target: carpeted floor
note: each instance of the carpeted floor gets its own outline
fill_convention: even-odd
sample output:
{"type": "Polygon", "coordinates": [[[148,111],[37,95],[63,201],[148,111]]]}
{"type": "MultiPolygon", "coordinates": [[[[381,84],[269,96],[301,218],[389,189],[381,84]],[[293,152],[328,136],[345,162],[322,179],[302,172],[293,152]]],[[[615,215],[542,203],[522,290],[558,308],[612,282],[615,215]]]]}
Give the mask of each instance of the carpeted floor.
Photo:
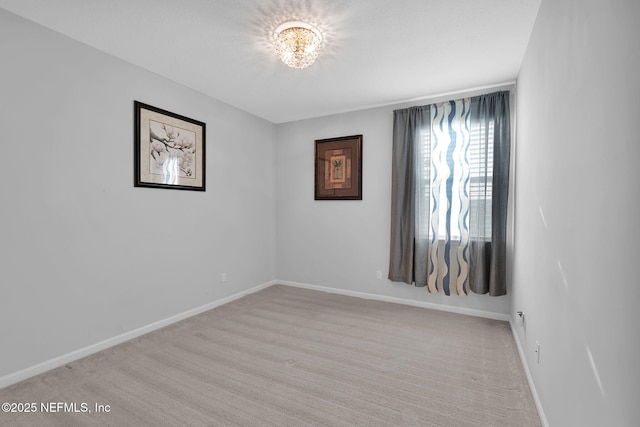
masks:
{"type": "Polygon", "coordinates": [[[7,426],[292,426],[314,425],[343,426],[540,426],[539,420],[508,323],[283,286],[275,286],[1,390],[0,401],[36,405],[35,413],[0,413],[0,425],[7,426]]]}

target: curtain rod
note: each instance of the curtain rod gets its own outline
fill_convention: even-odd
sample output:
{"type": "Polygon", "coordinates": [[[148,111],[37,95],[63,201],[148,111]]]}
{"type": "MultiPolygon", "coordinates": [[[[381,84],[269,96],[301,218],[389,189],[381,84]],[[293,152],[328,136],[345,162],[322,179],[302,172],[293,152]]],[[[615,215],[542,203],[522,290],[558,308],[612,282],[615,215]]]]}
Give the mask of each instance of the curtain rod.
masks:
{"type": "Polygon", "coordinates": [[[516,89],[516,81],[511,81],[493,85],[484,86],[456,91],[441,93],[418,98],[415,98],[387,105],[397,105],[412,104],[406,106],[412,106],[418,103],[426,103],[431,104],[436,102],[449,100],[455,97],[461,98],[470,97],[486,94],[499,91],[516,89]]]}
{"type": "MultiPolygon", "coordinates": [[[[516,86],[516,80],[497,84],[484,86],[456,91],[448,92],[421,97],[367,106],[362,106],[352,109],[337,111],[327,115],[328,116],[351,113],[378,108],[391,107],[395,110],[420,105],[430,104],[450,100],[455,96],[462,97],[469,97],[476,96],[503,90],[513,90],[516,86]]],[[[320,117],[313,117],[300,120],[312,120],[320,117]]]]}

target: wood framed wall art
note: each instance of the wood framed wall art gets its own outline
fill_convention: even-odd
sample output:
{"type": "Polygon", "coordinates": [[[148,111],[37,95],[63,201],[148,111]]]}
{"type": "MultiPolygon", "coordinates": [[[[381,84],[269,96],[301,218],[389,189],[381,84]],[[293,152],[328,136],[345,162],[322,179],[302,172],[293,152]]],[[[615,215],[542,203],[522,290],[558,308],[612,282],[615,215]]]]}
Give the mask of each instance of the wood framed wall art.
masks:
{"type": "Polygon", "coordinates": [[[206,127],[205,123],[145,104],[135,101],[134,108],[135,133],[134,138],[134,186],[201,191],[205,191],[205,171],[206,163],[205,151],[206,127]]]}
{"type": "Polygon", "coordinates": [[[315,200],[362,200],[362,134],[361,135],[315,140],[315,200]]]}

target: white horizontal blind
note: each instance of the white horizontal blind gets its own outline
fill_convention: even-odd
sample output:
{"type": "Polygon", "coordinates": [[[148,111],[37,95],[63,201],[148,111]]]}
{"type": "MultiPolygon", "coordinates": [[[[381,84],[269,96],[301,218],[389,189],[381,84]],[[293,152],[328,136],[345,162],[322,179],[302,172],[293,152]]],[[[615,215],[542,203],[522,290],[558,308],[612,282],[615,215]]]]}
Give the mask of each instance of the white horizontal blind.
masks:
{"type": "Polygon", "coordinates": [[[470,197],[469,222],[475,225],[470,228],[470,236],[472,240],[478,240],[491,241],[492,209],[492,192],[494,132],[493,122],[486,128],[477,123],[471,123],[471,142],[468,156],[470,169],[469,192],[470,197]]]}
{"type": "Polygon", "coordinates": [[[434,157],[432,150],[432,140],[435,132],[439,138],[438,144],[450,145],[452,140],[442,140],[447,137],[447,132],[436,132],[432,128],[423,130],[418,159],[419,164],[416,169],[419,173],[418,220],[421,225],[418,229],[423,236],[427,235],[433,242],[433,229],[425,225],[430,223],[431,207],[437,201],[439,219],[437,233],[438,240],[459,240],[461,235],[461,223],[468,231],[470,223],[476,224],[471,228],[470,235],[472,240],[491,240],[492,177],[493,173],[493,122],[486,128],[477,123],[457,123],[454,118],[451,125],[461,137],[460,132],[466,133],[465,138],[470,138],[463,162],[453,160],[454,150],[446,149],[446,157],[434,157]],[[433,199],[432,187],[438,170],[445,170],[456,177],[464,177],[464,182],[456,183],[464,186],[468,195],[468,217],[460,219],[458,215],[459,209],[448,209],[457,201],[447,200],[447,191],[438,191],[438,201],[433,199]],[[449,171],[448,163],[468,168],[468,171],[449,171]],[[446,220],[447,215],[451,216],[446,220]]]}

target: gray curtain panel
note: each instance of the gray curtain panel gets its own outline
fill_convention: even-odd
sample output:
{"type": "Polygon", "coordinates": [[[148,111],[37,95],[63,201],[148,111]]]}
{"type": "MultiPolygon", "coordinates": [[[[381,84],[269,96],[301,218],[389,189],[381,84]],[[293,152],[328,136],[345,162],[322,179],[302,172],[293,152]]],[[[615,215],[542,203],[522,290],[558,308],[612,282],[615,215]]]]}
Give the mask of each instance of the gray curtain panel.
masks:
{"type": "Polygon", "coordinates": [[[501,91],[472,98],[471,111],[471,132],[479,132],[481,140],[488,145],[493,138],[493,173],[487,177],[487,187],[491,189],[491,203],[475,207],[484,211],[477,215],[471,214],[470,218],[477,218],[490,214],[490,240],[487,234],[485,223],[479,221],[470,223],[471,244],[469,249],[470,261],[470,288],[473,292],[483,294],[488,293],[494,297],[507,294],[506,275],[506,249],[510,151],[510,111],[508,91],[501,91]]]}
{"type": "Polygon", "coordinates": [[[393,149],[392,156],[392,193],[391,226],[390,262],[388,278],[392,281],[403,282],[410,284],[415,282],[416,286],[425,286],[427,282],[427,273],[428,247],[419,243],[416,247],[416,221],[420,218],[416,211],[417,205],[417,192],[420,186],[419,181],[419,166],[420,160],[419,145],[425,137],[425,132],[429,132],[430,126],[430,106],[421,106],[394,111],[393,149]]]}

